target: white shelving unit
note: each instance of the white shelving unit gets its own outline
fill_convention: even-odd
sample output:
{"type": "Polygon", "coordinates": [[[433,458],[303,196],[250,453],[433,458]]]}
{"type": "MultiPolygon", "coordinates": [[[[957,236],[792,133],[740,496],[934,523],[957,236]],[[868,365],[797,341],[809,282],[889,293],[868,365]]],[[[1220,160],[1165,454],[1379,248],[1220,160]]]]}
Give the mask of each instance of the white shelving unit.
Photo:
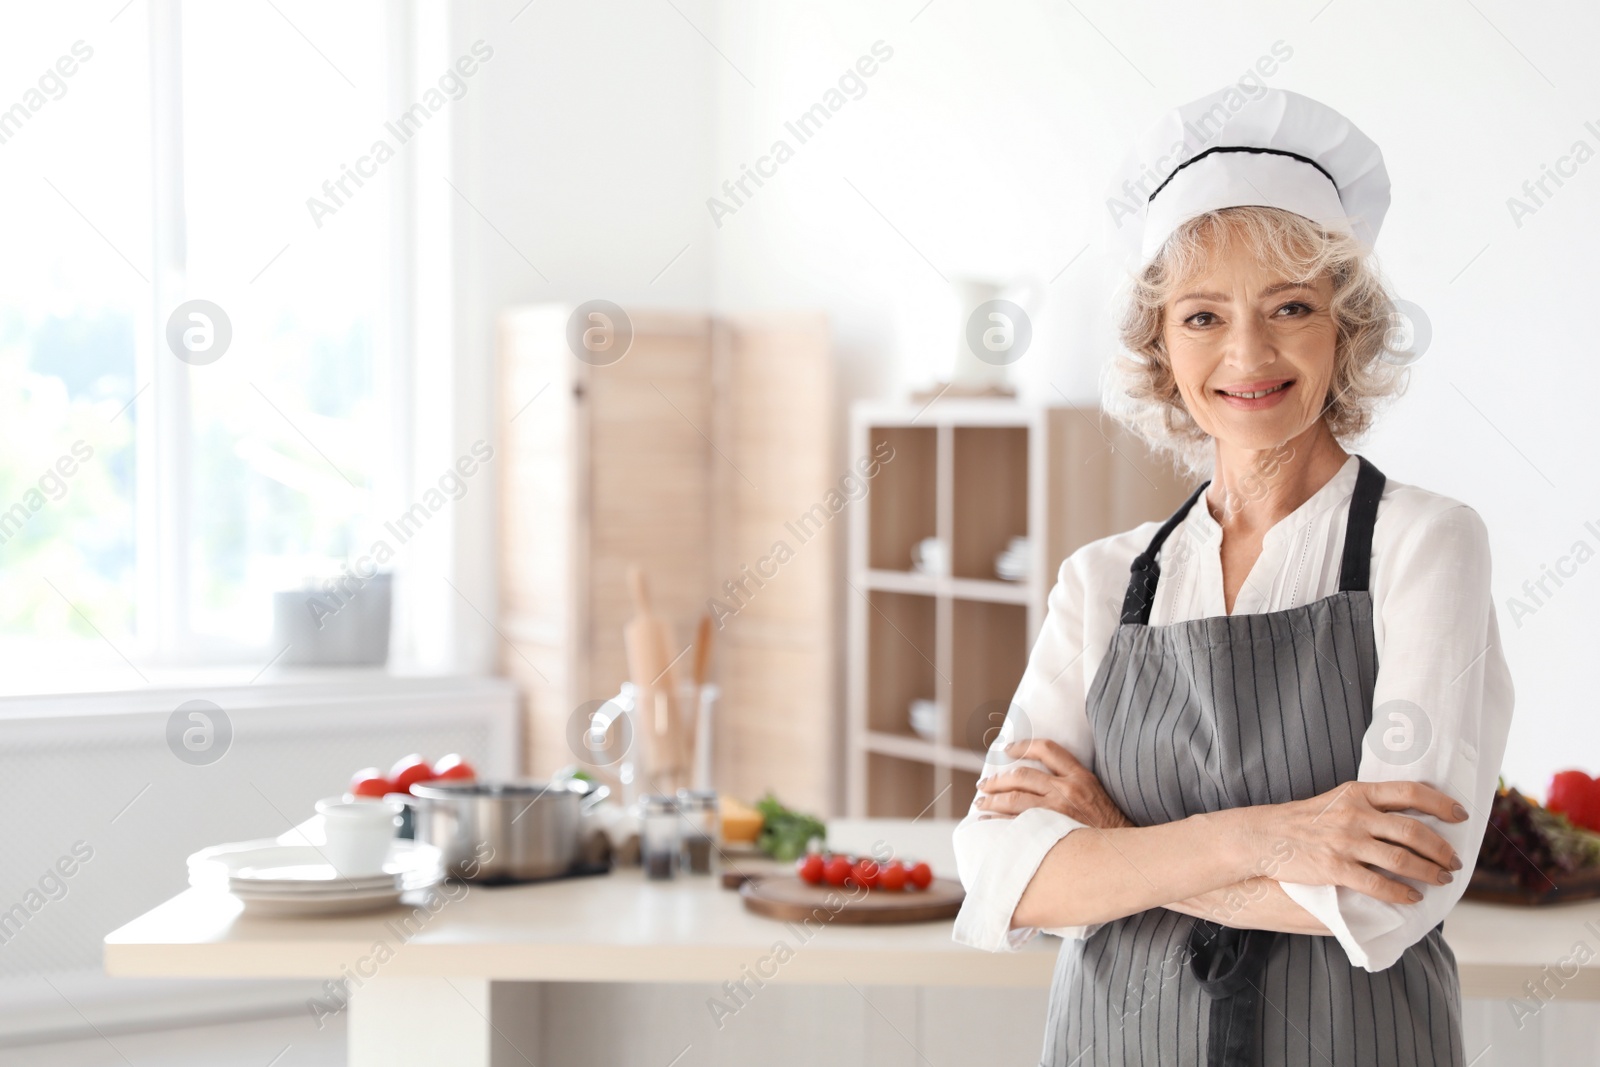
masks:
{"type": "Polygon", "coordinates": [[[870,455],[884,443],[893,449],[861,506],[853,509],[849,543],[847,801],[851,815],[880,817],[961,816],[969,806],[988,742],[1003,720],[1046,611],[1046,599],[1062,560],[1081,544],[1171,512],[1187,489],[1171,469],[1096,409],[1024,405],[1007,400],[938,401],[930,406],[862,404],[852,411],[852,455],[870,455]],[[994,576],[994,558],[1014,536],[1028,536],[1031,561],[1026,581],[1007,581],[994,576]],[[928,536],[944,542],[950,573],[932,576],[912,570],[912,547],[928,536]],[[940,709],[934,738],[921,738],[910,728],[909,707],[914,699],[933,699],[940,709]]]}

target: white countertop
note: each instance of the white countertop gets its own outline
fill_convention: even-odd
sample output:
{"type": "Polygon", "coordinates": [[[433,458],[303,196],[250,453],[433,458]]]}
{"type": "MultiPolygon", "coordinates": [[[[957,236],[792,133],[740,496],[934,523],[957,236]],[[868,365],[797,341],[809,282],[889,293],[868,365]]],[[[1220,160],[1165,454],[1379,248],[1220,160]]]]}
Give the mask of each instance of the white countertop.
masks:
{"type": "MultiPolygon", "coordinates": [[[[649,882],[637,869],[543,884],[503,887],[452,885],[433,911],[398,908],[359,916],[288,920],[245,917],[230,896],[190,889],[111,933],[105,940],[105,968],[110,975],[189,977],[340,977],[381,965],[385,975],[474,976],[497,980],[682,982],[722,983],[773,954],[780,940],[794,953],[777,968],[780,981],[928,986],[1043,986],[1049,983],[1059,942],[1039,937],[1021,952],[988,954],[953,943],[948,922],[885,926],[828,925],[806,936],[793,926],[750,914],[718,878],[684,875],[669,882],[649,882]]],[[[1600,999],[1600,901],[1532,909],[1463,902],[1447,920],[1445,936],[1457,956],[1465,996],[1522,996],[1524,981],[1556,981],[1564,998],[1600,999]],[[1589,957],[1590,965],[1578,967],[1575,955],[1589,957]]],[[[930,820],[909,833],[904,823],[840,820],[839,846],[861,849],[883,831],[927,840],[917,848],[944,875],[949,861],[931,850],[949,826],[930,820]]]]}
{"type": "Polygon", "coordinates": [[[105,965],[112,975],[228,977],[337,977],[363,959],[394,953],[382,965],[385,975],[469,975],[504,980],[678,982],[735,980],[783,940],[795,954],[780,969],[782,980],[817,983],[854,982],[901,985],[1040,985],[1048,982],[1056,945],[1043,941],[1023,953],[990,955],[951,942],[949,922],[882,926],[827,925],[804,939],[796,927],[747,913],[736,891],[721,888],[720,879],[684,875],[669,882],[649,882],[636,868],[601,876],[514,887],[452,886],[457,896],[408,933],[401,908],[357,917],[288,920],[247,918],[232,897],[190,889],[106,937],[105,965]]]}

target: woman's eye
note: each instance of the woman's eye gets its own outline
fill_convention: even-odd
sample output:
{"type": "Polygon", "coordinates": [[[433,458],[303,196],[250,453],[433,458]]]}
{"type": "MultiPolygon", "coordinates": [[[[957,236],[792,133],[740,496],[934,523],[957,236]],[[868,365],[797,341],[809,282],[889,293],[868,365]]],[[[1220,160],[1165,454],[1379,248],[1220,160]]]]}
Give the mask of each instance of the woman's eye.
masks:
{"type": "Polygon", "coordinates": [[[1312,309],[1309,305],[1302,302],[1291,302],[1279,308],[1277,312],[1281,315],[1287,312],[1292,316],[1302,315],[1311,313],[1312,309]]]}
{"type": "Polygon", "coordinates": [[[1216,320],[1214,313],[1202,311],[1190,316],[1184,320],[1186,325],[1197,327],[1204,327],[1212,325],[1216,320]]]}

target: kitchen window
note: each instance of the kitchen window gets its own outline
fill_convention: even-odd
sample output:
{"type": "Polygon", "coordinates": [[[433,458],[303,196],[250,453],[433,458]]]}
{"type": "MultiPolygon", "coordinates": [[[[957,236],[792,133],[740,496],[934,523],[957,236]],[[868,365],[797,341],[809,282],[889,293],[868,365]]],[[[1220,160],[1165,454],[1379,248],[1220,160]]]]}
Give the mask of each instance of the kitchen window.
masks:
{"type": "Polygon", "coordinates": [[[18,13],[27,28],[0,43],[0,187],[11,206],[0,270],[0,409],[8,444],[0,455],[0,658],[21,675],[68,668],[72,685],[95,673],[136,686],[156,667],[225,663],[266,665],[272,659],[272,592],[331,573],[373,538],[404,495],[408,468],[409,323],[395,294],[410,283],[412,213],[432,200],[414,195],[411,167],[402,162],[353,187],[332,215],[308,210],[379,135],[412,67],[415,9],[369,0],[323,5],[287,0],[247,5],[150,0],[88,18],[79,10],[37,4],[18,13]]]}

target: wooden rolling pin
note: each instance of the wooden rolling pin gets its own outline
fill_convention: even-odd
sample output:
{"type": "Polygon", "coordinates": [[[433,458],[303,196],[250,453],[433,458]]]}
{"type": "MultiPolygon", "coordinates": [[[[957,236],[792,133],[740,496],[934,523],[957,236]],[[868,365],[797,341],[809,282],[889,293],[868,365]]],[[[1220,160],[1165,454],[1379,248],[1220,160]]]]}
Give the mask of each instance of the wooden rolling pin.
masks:
{"type": "Polygon", "coordinates": [[[713,638],[712,617],[705,613],[701,618],[696,637],[692,677],[693,683],[692,706],[684,710],[689,724],[687,749],[690,771],[690,788],[703,790],[711,788],[712,736],[711,709],[706,687],[709,681],[709,667],[713,638]]]}

